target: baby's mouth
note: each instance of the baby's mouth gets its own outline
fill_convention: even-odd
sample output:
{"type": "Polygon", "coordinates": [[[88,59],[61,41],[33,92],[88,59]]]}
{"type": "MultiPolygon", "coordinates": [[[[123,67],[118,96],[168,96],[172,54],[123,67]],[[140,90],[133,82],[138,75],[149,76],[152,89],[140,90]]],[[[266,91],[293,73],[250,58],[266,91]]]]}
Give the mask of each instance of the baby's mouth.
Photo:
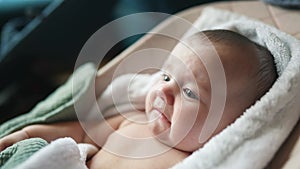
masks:
{"type": "Polygon", "coordinates": [[[163,120],[170,124],[171,124],[171,122],[167,116],[166,117],[164,113],[160,113],[160,115],[162,119],[163,120]]]}
{"type": "Polygon", "coordinates": [[[153,108],[152,112],[156,112],[152,115],[157,117],[153,117],[150,119],[154,120],[162,118],[165,121],[169,123],[171,123],[170,119],[165,112],[165,109],[166,105],[164,100],[160,97],[156,97],[154,101],[153,102],[153,108]]]}

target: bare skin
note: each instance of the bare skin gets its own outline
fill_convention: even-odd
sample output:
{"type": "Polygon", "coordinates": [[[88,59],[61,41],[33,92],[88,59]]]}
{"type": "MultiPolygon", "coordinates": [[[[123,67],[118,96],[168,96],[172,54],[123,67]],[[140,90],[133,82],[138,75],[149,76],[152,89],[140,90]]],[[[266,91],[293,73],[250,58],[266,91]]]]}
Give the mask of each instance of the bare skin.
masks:
{"type": "MultiPolygon", "coordinates": [[[[177,163],[181,161],[189,155],[189,153],[180,151],[176,149],[169,149],[169,151],[164,152],[149,158],[150,157],[141,158],[127,157],[123,157],[100,148],[99,144],[95,144],[93,140],[87,135],[78,122],[67,122],[63,123],[59,123],[48,125],[33,125],[26,127],[19,131],[0,139],[0,150],[2,150],[14,143],[29,138],[40,137],[49,142],[62,137],[72,137],[77,143],[88,143],[97,146],[100,150],[90,159],[88,159],[87,164],[88,168],[95,169],[109,169],[113,168],[128,169],[136,168],[141,169],[153,168],[154,169],[169,168],[177,163]],[[156,160],[156,164],[152,162],[156,160]]],[[[141,138],[152,137],[152,134],[146,125],[140,125],[129,121],[121,115],[117,115],[106,120],[106,121],[94,126],[94,129],[98,131],[103,131],[103,123],[108,123],[116,132],[102,134],[107,136],[103,146],[104,148],[108,144],[116,143],[120,145],[120,143],[116,142],[114,135],[123,134],[127,136],[131,136],[137,138],[141,138]]],[[[115,145],[109,145],[122,148],[127,147],[125,151],[129,151],[142,148],[146,145],[142,144],[130,144],[119,146],[115,145]]],[[[133,112],[134,113],[129,113],[132,118],[146,118],[145,114],[133,112]]],[[[160,147],[165,145],[157,141],[152,146],[160,147]]]]}
{"type": "MultiPolygon", "coordinates": [[[[87,166],[92,169],[131,168],[144,169],[169,168],[181,161],[194,151],[202,147],[205,143],[199,143],[198,139],[210,106],[210,87],[209,78],[204,65],[199,57],[181,45],[177,45],[173,51],[175,56],[172,56],[166,61],[161,79],[148,93],[146,100],[145,113],[141,113],[135,112],[129,113],[131,118],[138,119],[144,119],[152,122],[144,124],[136,123],[119,115],[106,119],[106,123],[100,122],[93,124],[92,131],[88,137],[78,122],[71,122],[46,125],[32,125],[5,137],[0,140],[0,151],[16,142],[25,139],[35,137],[41,137],[49,142],[61,137],[72,137],[77,143],[90,143],[102,148],[92,158],[87,161],[87,166]],[[113,152],[124,152],[128,154],[143,150],[149,146],[140,142],[134,142],[134,144],[127,144],[119,141],[122,135],[133,138],[145,139],[148,138],[155,138],[149,150],[156,149],[168,150],[146,158],[142,157],[131,158],[118,155],[109,151],[111,146],[117,149],[113,152]],[[109,130],[104,126],[108,123],[113,130],[109,130]],[[156,102],[160,102],[156,106],[156,102]]],[[[226,103],[223,114],[218,126],[212,136],[218,133],[231,123],[248,107],[255,101],[256,91],[255,87],[256,79],[254,78],[257,70],[258,60],[255,56],[252,47],[244,46],[239,48],[226,46],[216,46],[217,53],[223,53],[219,56],[225,70],[227,85],[227,92],[226,103]]],[[[213,55],[211,49],[204,45],[197,46],[201,52],[200,58],[203,57],[210,58],[213,55]]],[[[209,58],[206,64],[214,64],[209,58]]]]}
{"type": "MultiPolygon", "coordinates": [[[[91,168],[100,169],[105,169],[116,168],[129,169],[133,168],[144,169],[152,168],[154,169],[169,168],[173,166],[187,157],[190,153],[185,152],[175,149],[171,149],[167,146],[156,140],[151,146],[152,150],[156,147],[166,147],[169,151],[159,153],[158,155],[154,155],[151,157],[143,157],[145,158],[137,157],[123,157],[107,151],[102,149],[91,159],[87,162],[87,166],[91,168]]],[[[115,141],[119,135],[124,135],[128,137],[139,138],[148,138],[153,136],[147,125],[143,124],[139,124],[129,121],[125,119],[121,116],[117,116],[109,120],[121,120],[119,127],[116,131],[107,138],[106,142],[103,147],[107,147],[111,146],[115,147],[119,147],[123,150],[114,150],[117,151],[124,151],[129,154],[133,151],[146,148],[144,142],[135,142],[134,144],[130,143],[132,142],[124,143],[124,141],[120,147],[120,143],[115,141]],[[114,143],[119,144],[114,146],[114,143]],[[123,149],[126,147],[126,150],[123,149]]],[[[144,114],[138,113],[133,113],[131,119],[136,117],[139,118],[146,118],[144,114]]]]}

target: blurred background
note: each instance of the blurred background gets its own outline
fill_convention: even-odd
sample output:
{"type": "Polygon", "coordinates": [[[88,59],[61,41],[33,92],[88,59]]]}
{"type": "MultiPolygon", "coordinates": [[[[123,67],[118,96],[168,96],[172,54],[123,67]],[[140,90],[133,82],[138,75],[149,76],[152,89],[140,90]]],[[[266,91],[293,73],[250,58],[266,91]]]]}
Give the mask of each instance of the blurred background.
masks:
{"type": "MultiPolygon", "coordinates": [[[[84,44],[92,34],[104,25],[120,17],[137,12],[161,12],[172,14],[193,6],[215,1],[217,0],[113,0],[108,1],[92,0],[0,0],[0,123],[17,115],[27,112],[64,82],[69,76],[73,72],[74,64],[79,53],[84,44]]],[[[124,40],[119,43],[108,52],[105,57],[105,61],[108,61],[138,39],[141,35],[124,40]]],[[[138,26],[138,19],[134,25],[120,25],[120,28],[116,29],[116,34],[138,26]]],[[[140,18],[149,20],[149,30],[157,24],[161,22],[162,18],[156,20],[156,18],[140,18]]]]}

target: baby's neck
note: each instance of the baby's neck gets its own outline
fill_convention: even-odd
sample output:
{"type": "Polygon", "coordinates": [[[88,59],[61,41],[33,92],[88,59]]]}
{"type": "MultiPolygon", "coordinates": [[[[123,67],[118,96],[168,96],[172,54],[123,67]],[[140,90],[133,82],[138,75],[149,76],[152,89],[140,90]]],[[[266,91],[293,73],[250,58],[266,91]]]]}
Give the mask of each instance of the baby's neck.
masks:
{"type": "Polygon", "coordinates": [[[110,168],[116,168],[114,169],[122,168],[122,169],[130,167],[128,168],[135,169],[131,167],[134,166],[138,169],[155,169],[170,168],[180,162],[184,159],[190,155],[190,153],[185,152],[175,149],[164,144],[160,142],[152,136],[146,125],[142,125],[133,123],[128,123],[109,136],[104,146],[93,158],[89,163],[91,168],[103,169],[110,168]],[[118,161],[118,163],[112,163],[112,161],[118,161]]]}

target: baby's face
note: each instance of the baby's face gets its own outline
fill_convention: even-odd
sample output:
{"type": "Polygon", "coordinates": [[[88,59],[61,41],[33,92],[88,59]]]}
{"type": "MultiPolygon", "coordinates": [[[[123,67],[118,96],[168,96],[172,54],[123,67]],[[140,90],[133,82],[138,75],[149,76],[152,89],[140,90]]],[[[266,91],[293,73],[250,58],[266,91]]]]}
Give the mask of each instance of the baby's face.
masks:
{"type": "MultiPolygon", "coordinates": [[[[214,65],[214,58],[216,54],[212,48],[205,45],[201,45],[197,46],[197,50],[202,52],[197,55],[183,45],[179,43],[174,49],[171,56],[166,61],[161,71],[161,78],[152,88],[148,94],[146,100],[146,111],[149,121],[149,126],[153,134],[162,142],[183,151],[192,152],[203,146],[203,143],[199,143],[199,136],[209,111],[211,103],[211,86],[209,77],[206,68],[209,64],[214,65]],[[206,60],[204,65],[202,60],[206,60]]],[[[250,78],[254,68],[251,60],[239,57],[243,50],[233,52],[222,47],[216,50],[225,53],[219,57],[225,70],[227,84],[227,88],[225,87],[227,94],[226,99],[226,103],[221,120],[216,122],[218,126],[213,135],[219,132],[236,119],[246,108],[252,104],[253,96],[255,92],[255,81],[250,78]],[[246,88],[249,92],[243,92],[246,88]]]]}

